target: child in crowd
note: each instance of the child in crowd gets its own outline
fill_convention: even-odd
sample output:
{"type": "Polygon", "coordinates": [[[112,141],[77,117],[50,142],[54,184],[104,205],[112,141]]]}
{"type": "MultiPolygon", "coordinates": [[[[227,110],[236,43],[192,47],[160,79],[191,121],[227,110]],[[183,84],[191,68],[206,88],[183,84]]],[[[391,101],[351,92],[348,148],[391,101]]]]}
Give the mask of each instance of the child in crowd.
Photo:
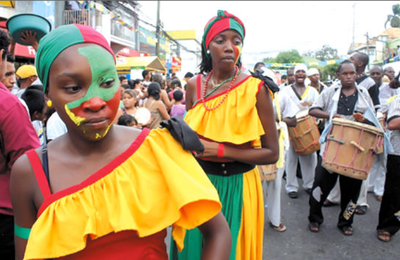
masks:
{"type": "Polygon", "coordinates": [[[182,105],[183,97],[184,93],[180,90],[175,90],[173,93],[173,98],[175,101],[175,102],[171,109],[170,115],[173,116],[183,117],[184,114],[186,110],[186,107],[183,103],[182,105]]]}

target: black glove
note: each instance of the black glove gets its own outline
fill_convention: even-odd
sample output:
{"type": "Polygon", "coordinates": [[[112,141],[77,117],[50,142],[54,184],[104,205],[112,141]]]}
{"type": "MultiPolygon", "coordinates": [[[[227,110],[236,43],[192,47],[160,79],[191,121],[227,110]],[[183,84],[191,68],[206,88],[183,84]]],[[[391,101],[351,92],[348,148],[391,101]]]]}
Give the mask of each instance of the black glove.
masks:
{"type": "Polygon", "coordinates": [[[204,147],[200,140],[198,136],[184,121],[181,117],[172,117],[168,120],[164,120],[159,124],[163,127],[167,128],[175,139],[180,142],[184,150],[195,151],[199,153],[204,152],[204,147]]]}

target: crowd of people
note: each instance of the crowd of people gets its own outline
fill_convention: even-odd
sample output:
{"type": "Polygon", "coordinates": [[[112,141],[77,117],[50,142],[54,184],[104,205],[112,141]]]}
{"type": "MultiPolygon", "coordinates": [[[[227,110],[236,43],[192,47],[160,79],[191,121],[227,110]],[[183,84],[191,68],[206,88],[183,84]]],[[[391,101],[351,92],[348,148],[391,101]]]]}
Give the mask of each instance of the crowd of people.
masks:
{"type": "Polygon", "coordinates": [[[364,214],[368,211],[367,192],[373,192],[381,204],[377,226],[377,239],[388,243],[400,227],[400,105],[399,74],[389,67],[374,66],[367,72],[368,55],[357,51],[339,65],[336,80],[330,87],[322,83],[318,69],[299,64],[287,70],[280,85],[276,85],[275,74],[260,61],[250,74],[242,70],[241,51],[246,33],[244,23],[235,15],[220,10],[206,24],[202,40],[202,57],[198,73],[187,72],[182,80],[173,75],[167,78],[159,72],[143,71],[141,79],[128,79],[118,75],[115,65],[116,59],[106,39],[91,27],[76,24],[61,26],[49,33],[37,42],[34,33],[28,32],[22,37],[37,50],[35,65],[22,65],[16,71],[11,45],[15,44],[5,31],[0,31],[0,229],[0,254],[3,259],[248,259],[263,259],[264,210],[270,227],[281,233],[288,229],[281,219],[281,188],[292,200],[300,197],[298,177],[302,177],[302,187],[309,198],[309,231],[318,233],[323,222],[322,207],[341,204],[337,226],[346,237],[352,235],[354,214],[364,214]],[[324,166],[328,141],[332,140],[332,123],[335,118],[379,129],[385,137],[383,153],[370,153],[375,159],[366,180],[349,177],[324,166]],[[319,147],[306,155],[295,145],[292,133],[304,115],[317,125],[318,139],[314,144],[319,147]],[[164,240],[169,226],[172,226],[171,245],[168,256],[164,240]],[[273,165],[275,178],[266,182],[266,165],[273,165]],[[378,114],[382,115],[382,126],[377,126],[378,114]]]}

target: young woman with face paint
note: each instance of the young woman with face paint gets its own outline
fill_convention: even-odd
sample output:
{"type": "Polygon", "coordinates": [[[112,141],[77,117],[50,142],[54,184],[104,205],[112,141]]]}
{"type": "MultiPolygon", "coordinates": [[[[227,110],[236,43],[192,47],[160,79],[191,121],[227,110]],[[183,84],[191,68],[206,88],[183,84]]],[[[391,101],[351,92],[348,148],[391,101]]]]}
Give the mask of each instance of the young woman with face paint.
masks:
{"type": "MultiPolygon", "coordinates": [[[[218,11],[218,14],[207,23],[203,37],[202,52],[202,61],[200,65],[200,73],[197,77],[193,77],[187,84],[186,103],[187,114],[185,120],[189,125],[199,136],[205,147],[204,153],[196,154],[197,159],[218,191],[223,205],[223,212],[231,228],[232,243],[230,259],[247,259],[262,260],[264,212],[263,194],[259,174],[255,165],[271,164],[276,162],[278,158],[278,140],[270,94],[261,80],[247,75],[241,71],[240,55],[245,33],[244,25],[237,17],[225,11],[218,11]]],[[[197,260],[200,256],[190,253],[202,250],[202,238],[199,232],[190,230],[184,239],[191,245],[179,253],[172,246],[172,254],[179,259],[197,260]]]]}
{"type": "Polygon", "coordinates": [[[50,142],[48,148],[29,151],[14,164],[11,181],[11,194],[15,217],[16,259],[168,259],[165,246],[166,227],[173,225],[173,237],[181,250],[184,246],[183,242],[185,230],[198,226],[206,238],[202,259],[225,259],[229,257],[230,238],[228,225],[220,212],[221,206],[217,192],[189,151],[183,150],[181,144],[173,138],[167,129],[141,130],[114,125],[113,121],[118,109],[120,94],[114,55],[104,37],[90,27],[79,25],[59,26],[40,41],[37,57],[37,68],[47,96],[51,99],[57,111],[68,128],[68,133],[50,142]]]}

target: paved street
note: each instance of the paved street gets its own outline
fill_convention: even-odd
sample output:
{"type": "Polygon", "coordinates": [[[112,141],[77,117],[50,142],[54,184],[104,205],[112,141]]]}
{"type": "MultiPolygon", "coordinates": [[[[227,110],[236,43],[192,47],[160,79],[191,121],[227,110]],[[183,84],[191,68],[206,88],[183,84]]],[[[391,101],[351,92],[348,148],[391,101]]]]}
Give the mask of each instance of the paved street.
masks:
{"type": "Polygon", "coordinates": [[[298,199],[290,199],[282,186],[282,220],[287,227],[286,232],[280,233],[274,230],[265,221],[264,246],[263,259],[295,260],[300,259],[314,260],[319,259],[361,259],[365,260],[380,259],[400,259],[400,234],[395,235],[390,243],[386,243],[379,241],[376,237],[376,228],[378,221],[378,215],[380,203],[376,200],[373,194],[368,193],[368,202],[370,207],[365,215],[356,215],[353,223],[354,231],[353,236],[348,237],[344,236],[336,226],[339,210],[339,206],[327,207],[323,207],[324,223],[321,225],[319,233],[313,233],[308,230],[308,195],[304,190],[300,190],[298,199]]]}

